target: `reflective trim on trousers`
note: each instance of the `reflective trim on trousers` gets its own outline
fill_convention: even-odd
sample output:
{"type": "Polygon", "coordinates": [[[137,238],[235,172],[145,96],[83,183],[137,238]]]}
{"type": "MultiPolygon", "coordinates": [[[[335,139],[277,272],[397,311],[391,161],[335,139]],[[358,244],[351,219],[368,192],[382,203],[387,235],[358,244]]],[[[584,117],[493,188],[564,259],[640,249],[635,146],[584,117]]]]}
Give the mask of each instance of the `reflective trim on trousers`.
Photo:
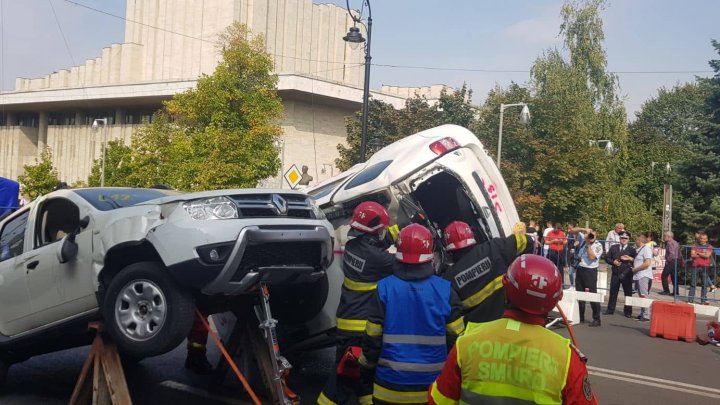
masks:
{"type": "Polygon", "coordinates": [[[374,337],[378,337],[383,335],[383,326],[380,324],[374,323],[369,321],[368,320],[365,328],[365,332],[366,332],[368,336],[374,337]]]}
{"type": "Polygon", "coordinates": [[[444,366],[444,362],[438,363],[418,363],[402,362],[392,361],[384,358],[380,358],[377,365],[388,367],[396,371],[423,372],[440,372],[444,366]]]}
{"type": "Polygon", "coordinates": [[[409,392],[392,390],[381,386],[377,384],[374,384],[373,389],[373,397],[385,402],[391,403],[404,404],[427,403],[427,391],[411,391],[409,392]]]}
{"type": "Polygon", "coordinates": [[[494,279],[489,283],[482,289],[468,298],[462,301],[463,307],[467,309],[473,308],[481,303],[495,292],[503,287],[502,281],[503,275],[500,275],[494,279]]]}
{"type": "Polygon", "coordinates": [[[355,281],[345,277],[343,282],[343,286],[350,290],[355,291],[364,292],[376,290],[377,286],[377,282],[365,282],[355,281]]]}
{"type": "Polygon", "coordinates": [[[383,343],[400,344],[407,344],[430,345],[446,345],[446,336],[432,336],[412,335],[384,334],[383,337],[383,343]]]}
{"type": "Polygon", "coordinates": [[[361,333],[365,331],[367,321],[360,319],[354,319],[336,318],[336,323],[337,329],[342,330],[354,332],[361,332],[361,333]]]}
{"type": "Polygon", "coordinates": [[[337,404],[325,396],[324,392],[321,392],[317,400],[317,404],[320,405],[337,405],[337,404]]]}
{"type": "Polygon", "coordinates": [[[372,394],[368,395],[362,396],[361,395],[358,399],[360,405],[371,405],[372,403],[372,394]]]}
{"type": "Polygon", "coordinates": [[[472,404],[495,405],[518,405],[535,404],[535,402],[515,398],[498,396],[491,396],[478,394],[465,389],[461,391],[460,403],[472,404]]]}

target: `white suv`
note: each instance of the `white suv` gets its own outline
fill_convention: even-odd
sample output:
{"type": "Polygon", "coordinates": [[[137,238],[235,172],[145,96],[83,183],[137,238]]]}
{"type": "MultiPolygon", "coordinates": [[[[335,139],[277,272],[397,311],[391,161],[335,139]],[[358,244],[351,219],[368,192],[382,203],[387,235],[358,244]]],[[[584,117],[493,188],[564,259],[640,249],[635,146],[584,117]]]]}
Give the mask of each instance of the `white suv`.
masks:
{"type": "Polygon", "coordinates": [[[225,190],[186,194],[167,190],[123,188],[58,189],[5,217],[0,223],[0,380],[10,364],[34,355],[88,343],[87,322],[102,318],[121,352],[136,359],[165,353],[180,344],[190,330],[196,306],[208,312],[223,311],[245,301],[238,297],[256,290],[260,281],[267,282],[279,297],[277,313],[290,328],[294,323],[293,338],[300,339],[315,333],[303,323],[317,316],[325,303],[328,292],[326,271],[333,258],[332,227],[314,201],[302,193],[285,190],[225,190]]]}

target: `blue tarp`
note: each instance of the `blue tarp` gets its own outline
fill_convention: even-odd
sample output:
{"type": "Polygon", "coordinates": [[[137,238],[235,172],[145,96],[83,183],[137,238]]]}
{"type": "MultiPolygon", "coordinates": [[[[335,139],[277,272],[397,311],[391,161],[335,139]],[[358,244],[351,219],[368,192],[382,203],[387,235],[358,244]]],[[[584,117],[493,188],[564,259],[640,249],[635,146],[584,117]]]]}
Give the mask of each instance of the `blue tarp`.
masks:
{"type": "Polygon", "coordinates": [[[19,197],[19,183],[15,181],[6,178],[0,177],[0,217],[1,217],[8,212],[18,207],[19,197]]]}

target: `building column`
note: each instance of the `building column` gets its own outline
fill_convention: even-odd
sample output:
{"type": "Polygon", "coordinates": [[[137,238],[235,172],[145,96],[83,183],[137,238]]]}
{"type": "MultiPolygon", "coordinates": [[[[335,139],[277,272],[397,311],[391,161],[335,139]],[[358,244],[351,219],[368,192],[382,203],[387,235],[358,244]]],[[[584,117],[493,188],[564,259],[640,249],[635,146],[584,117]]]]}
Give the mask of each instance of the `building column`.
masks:
{"type": "Polygon", "coordinates": [[[75,116],[75,125],[84,125],[85,113],[81,111],[76,111],[75,116]]]}
{"type": "Polygon", "coordinates": [[[122,108],[117,108],[115,111],[115,125],[123,125],[125,124],[126,110],[122,108]]]}
{"type": "Polygon", "coordinates": [[[15,112],[7,112],[6,115],[6,126],[17,126],[17,117],[15,112]]]}
{"type": "Polygon", "coordinates": [[[47,140],[48,122],[49,115],[47,111],[42,111],[39,113],[38,132],[38,156],[40,156],[45,148],[47,144],[47,140]]]}

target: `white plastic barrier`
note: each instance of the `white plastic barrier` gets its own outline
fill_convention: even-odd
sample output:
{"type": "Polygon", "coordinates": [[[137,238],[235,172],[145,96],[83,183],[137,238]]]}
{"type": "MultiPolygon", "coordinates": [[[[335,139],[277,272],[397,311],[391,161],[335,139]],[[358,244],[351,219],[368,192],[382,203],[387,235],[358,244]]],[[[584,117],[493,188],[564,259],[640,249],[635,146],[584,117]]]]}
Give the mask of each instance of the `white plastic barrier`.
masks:
{"type": "MultiPolygon", "coordinates": [[[[603,303],[606,295],[602,293],[580,292],[571,287],[563,291],[563,297],[558,304],[564,313],[571,325],[575,325],[579,324],[580,320],[579,308],[578,301],[596,302],[603,303]]],[[[560,317],[546,326],[551,326],[560,321],[560,317]]]]}
{"type": "Polygon", "coordinates": [[[604,292],[608,290],[609,288],[608,283],[607,285],[608,273],[609,272],[600,270],[598,272],[597,284],[597,288],[604,292]]]}

